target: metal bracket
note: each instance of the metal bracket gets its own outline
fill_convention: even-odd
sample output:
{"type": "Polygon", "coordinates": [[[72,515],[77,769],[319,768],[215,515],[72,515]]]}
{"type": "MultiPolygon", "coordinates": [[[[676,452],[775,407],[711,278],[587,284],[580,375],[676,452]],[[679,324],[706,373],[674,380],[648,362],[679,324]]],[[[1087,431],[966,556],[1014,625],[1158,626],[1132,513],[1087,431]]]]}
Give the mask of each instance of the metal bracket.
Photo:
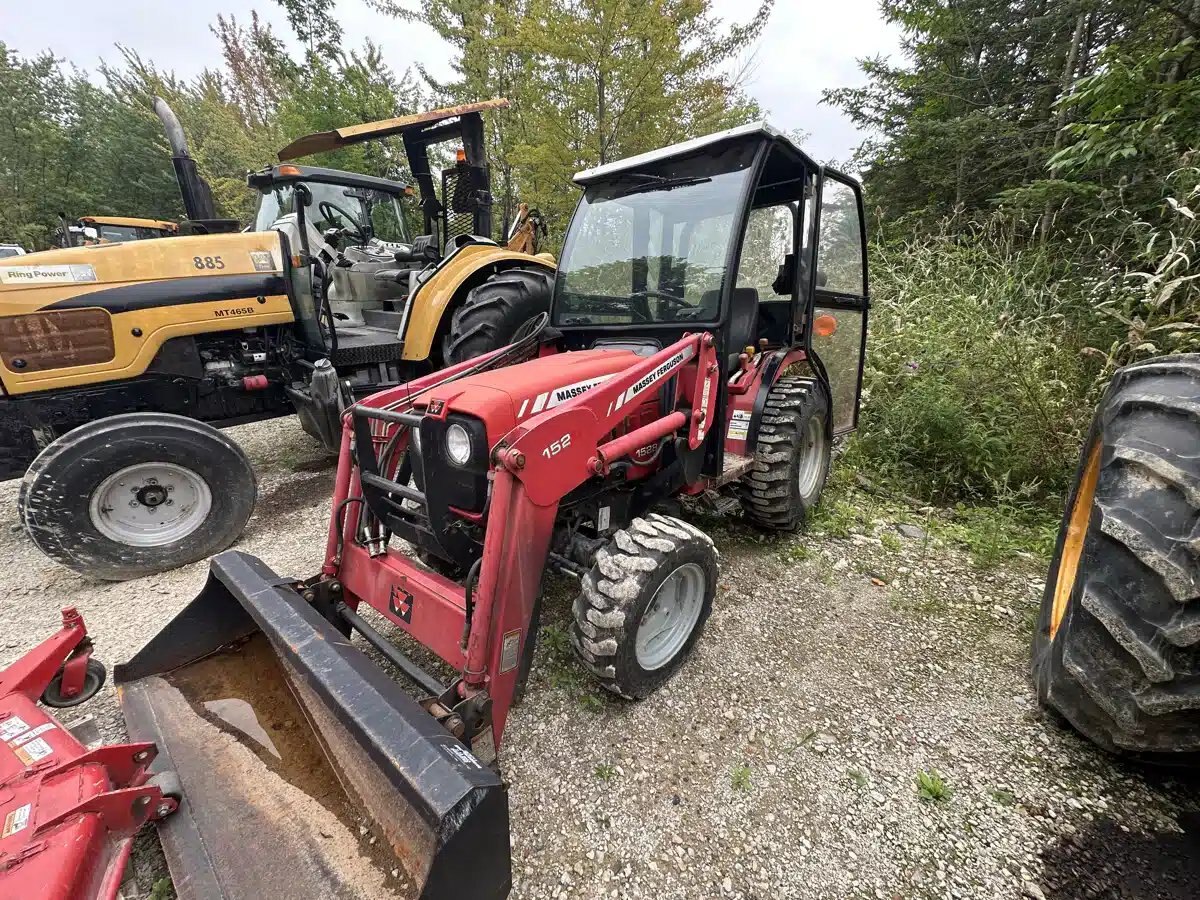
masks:
{"type": "Polygon", "coordinates": [[[101,746],[63,763],[44,772],[42,777],[47,778],[89,764],[99,764],[105,769],[111,782],[121,788],[142,783],[147,768],[157,755],[157,746],[152,742],[140,742],[128,744],[101,746]]]}
{"type": "Polygon", "coordinates": [[[119,789],[94,796],[38,825],[35,834],[41,834],[78,815],[94,814],[100,817],[107,832],[124,835],[134,834],[146,821],[164,817],[177,810],[178,804],[173,798],[165,797],[159,787],[149,784],[144,786],[119,789]]]}

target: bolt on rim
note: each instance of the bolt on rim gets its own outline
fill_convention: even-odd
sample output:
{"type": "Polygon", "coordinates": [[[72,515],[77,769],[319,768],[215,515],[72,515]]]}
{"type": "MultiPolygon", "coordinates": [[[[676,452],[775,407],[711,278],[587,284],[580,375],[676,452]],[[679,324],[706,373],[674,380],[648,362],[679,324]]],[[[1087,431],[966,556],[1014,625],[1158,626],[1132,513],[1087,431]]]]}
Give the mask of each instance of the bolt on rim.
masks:
{"type": "Polygon", "coordinates": [[[153,462],[136,464],[117,471],[104,480],[91,495],[89,509],[91,523],[102,535],[118,543],[138,547],[155,547],[174,543],[192,534],[205,521],[212,507],[211,491],[206,481],[194,471],[172,463],[153,462]]]}
{"type": "Polygon", "coordinates": [[[697,563],[686,563],[673,570],[659,586],[643,614],[635,637],[635,651],[638,664],[646,671],[659,670],[673,659],[689,638],[699,618],[706,590],[706,578],[703,569],[697,563]]]}
{"type": "Polygon", "coordinates": [[[797,479],[798,483],[799,495],[804,498],[811,497],[819,489],[824,461],[824,449],[826,438],[824,419],[814,414],[809,420],[805,429],[801,445],[797,479]]]}

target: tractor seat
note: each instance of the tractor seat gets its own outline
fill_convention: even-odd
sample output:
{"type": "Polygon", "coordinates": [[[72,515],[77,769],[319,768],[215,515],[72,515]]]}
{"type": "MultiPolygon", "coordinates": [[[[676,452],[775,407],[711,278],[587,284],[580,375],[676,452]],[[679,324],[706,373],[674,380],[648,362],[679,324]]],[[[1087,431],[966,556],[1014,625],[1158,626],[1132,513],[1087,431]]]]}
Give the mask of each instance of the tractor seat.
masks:
{"type": "MultiPolygon", "coordinates": [[[[726,371],[731,372],[738,367],[738,357],[745,347],[754,342],[757,332],[759,305],[759,295],[757,289],[750,287],[733,289],[729,322],[729,339],[726,371]]],[[[699,306],[706,309],[715,309],[719,301],[719,291],[709,291],[702,296],[699,306]]]]}

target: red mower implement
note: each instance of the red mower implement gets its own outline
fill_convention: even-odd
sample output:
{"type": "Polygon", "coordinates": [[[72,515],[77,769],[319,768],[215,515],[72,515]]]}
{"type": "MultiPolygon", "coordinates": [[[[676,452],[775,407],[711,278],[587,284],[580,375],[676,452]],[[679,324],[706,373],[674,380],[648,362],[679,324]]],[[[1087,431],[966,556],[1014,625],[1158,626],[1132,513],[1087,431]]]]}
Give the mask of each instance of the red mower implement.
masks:
{"type": "MultiPolygon", "coordinates": [[[[491,766],[531,665],[546,571],[578,578],[572,639],[581,661],[608,689],[631,700],[647,697],[678,669],[701,634],[717,592],[717,552],[709,536],[664,508],[683,494],[722,506],[737,504],[759,528],[795,529],[816,503],[827,475],[832,439],[856,424],[867,306],[862,206],[858,183],[816,164],[778,132],[757,123],[579,174],[584,193],[566,238],[551,312],[506,348],[372,396],[346,410],[324,566],[308,580],[281,578],[247,555],[230,551],[213,559],[209,583],[197,599],[117,676],[131,733],[157,740],[187,789],[192,815],[165,823],[161,831],[173,873],[210,884],[210,896],[253,896],[254,873],[225,871],[243,838],[220,831],[219,823],[250,818],[252,833],[271,836],[272,866],[309,873],[315,848],[307,823],[277,815],[277,794],[257,780],[233,791],[217,732],[236,732],[242,753],[265,762],[254,774],[284,772],[250,732],[276,733],[252,694],[285,678],[301,711],[283,718],[312,723],[350,808],[362,812],[408,876],[404,885],[385,879],[382,888],[433,898],[501,898],[511,886],[506,790],[491,766]],[[381,617],[444,663],[454,676],[441,680],[378,630],[381,617]],[[245,698],[258,714],[242,727],[196,711],[228,697],[245,698]],[[415,684],[413,695],[401,690],[350,636],[356,635],[415,684]],[[263,648],[275,669],[255,669],[263,648]]],[[[320,888],[292,878],[306,896],[370,895],[326,864],[320,888]]]]}
{"type": "Polygon", "coordinates": [[[72,608],[62,610],[62,629],[0,673],[0,897],[46,900],[79,900],[117,897],[135,833],[144,823],[170,815],[179,805],[178,784],[168,772],[151,779],[147,771],[157,752],[153,742],[88,747],[40,707],[72,707],[91,699],[105,683],[105,667],[91,657],[91,646],[82,617],[72,608]]]}

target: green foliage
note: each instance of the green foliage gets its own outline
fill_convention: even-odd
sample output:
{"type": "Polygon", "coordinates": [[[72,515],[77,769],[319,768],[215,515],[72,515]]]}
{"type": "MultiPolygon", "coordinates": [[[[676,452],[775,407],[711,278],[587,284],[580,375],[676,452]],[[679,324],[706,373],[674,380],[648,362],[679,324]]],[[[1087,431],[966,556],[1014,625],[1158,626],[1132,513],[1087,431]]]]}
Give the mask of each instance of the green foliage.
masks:
{"type": "Polygon", "coordinates": [[[1013,806],[1016,802],[1016,796],[1012,791],[1001,788],[996,788],[991,791],[992,799],[997,803],[1004,806],[1013,806]]]}
{"type": "Polygon", "coordinates": [[[498,225],[510,221],[518,199],[540,208],[550,222],[552,243],[560,241],[578,195],[568,186],[575,171],[748,121],[758,113],[757,107],[742,91],[729,65],[750,48],[767,21],[772,1],[768,0],[741,25],[726,25],[714,15],[710,0],[651,0],[639,4],[618,0],[583,0],[574,4],[554,0],[421,0],[418,12],[407,12],[397,3],[376,4],[403,17],[426,22],[457,51],[454,78],[444,84],[421,72],[430,88],[449,102],[467,102],[500,95],[512,101],[511,109],[488,117],[498,225]]]}
{"type": "Polygon", "coordinates": [[[155,881],[149,895],[148,900],[175,900],[176,895],[171,878],[162,878],[155,881]]]}
{"type": "Polygon", "coordinates": [[[1055,279],[1052,262],[1043,251],[1010,246],[999,224],[961,234],[942,232],[873,247],[874,294],[861,431],[851,457],[920,496],[938,500],[988,500],[1004,495],[1034,499],[1061,492],[1073,466],[1081,433],[1091,415],[1084,405],[1096,371],[1076,350],[1104,329],[1079,288],[1055,279]]]}
{"type": "Polygon", "coordinates": [[[848,778],[852,781],[855,786],[861,789],[865,789],[869,784],[869,778],[862,770],[855,768],[849,768],[846,773],[848,778]]]}
{"type": "MultiPolygon", "coordinates": [[[[336,37],[324,24],[333,6],[332,1],[285,5],[310,51],[302,63],[288,58],[282,43],[253,13],[248,27],[220,16],[212,29],[222,46],[224,66],[185,82],[129,51],[118,49],[116,63],[101,63],[96,84],[47,53],[24,59],[0,43],[0,114],[12,126],[0,130],[0,165],[6,176],[0,183],[0,242],[13,240],[33,250],[48,247],[59,211],[68,215],[103,214],[179,219],[183,211],[162,126],[151,108],[155,97],[164,97],[180,118],[201,174],[211,183],[218,214],[248,220],[258,198],[245,185],[246,171],[273,162],[275,150],[301,134],[415,111],[426,100],[407,74],[397,77],[384,63],[380,49],[368,43],[361,51],[342,52],[327,44],[336,37]]],[[[311,158],[310,162],[388,177],[405,178],[402,152],[385,140],[311,158]]]]}
{"type": "Polygon", "coordinates": [[[614,765],[607,763],[600,763],[595,766],[594,771],[594,775],[601,780],[606,781],[610,780],[617,775],[617,770],[614,765]]]}
{"type": "Polygon", "coordinates": [[[954,792],[945,782],[935,768],[927,771],[919,771],[914,779],[916,784],[918,797],[923,801],[934,802],[941,802],[948,801],[954,792]]]}
{"type": "Polygon", "coordinates": [[[734,790],[742,792],[748,792],[752,787],[751,768],[746,764],[739,764],[732,769],[731,774],[731,786],[734,790]]]}

